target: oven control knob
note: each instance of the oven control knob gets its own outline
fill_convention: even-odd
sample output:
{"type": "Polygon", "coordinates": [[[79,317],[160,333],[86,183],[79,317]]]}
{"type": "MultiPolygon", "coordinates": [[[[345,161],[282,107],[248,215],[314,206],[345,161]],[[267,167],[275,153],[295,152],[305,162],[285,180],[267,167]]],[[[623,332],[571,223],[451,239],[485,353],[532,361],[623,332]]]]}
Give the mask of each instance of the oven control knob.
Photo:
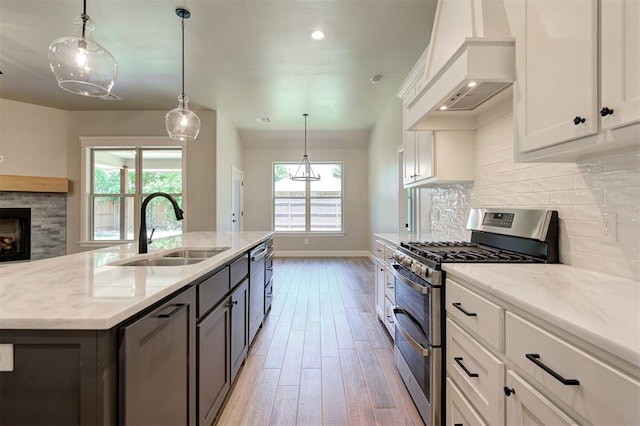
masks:
{"type": "Polygon", "coordinates": [[[420,274],[419,275],[425,278],[427,278],[430,274],[430,270],[425,266],[421,266],[420,274]]]}
{"type": "Polygon", "coordinates": [[[406,258],[403,261],[404,266],[411,268],[413,261],[412,263],[412,259],[404,257],[406,258]]]}

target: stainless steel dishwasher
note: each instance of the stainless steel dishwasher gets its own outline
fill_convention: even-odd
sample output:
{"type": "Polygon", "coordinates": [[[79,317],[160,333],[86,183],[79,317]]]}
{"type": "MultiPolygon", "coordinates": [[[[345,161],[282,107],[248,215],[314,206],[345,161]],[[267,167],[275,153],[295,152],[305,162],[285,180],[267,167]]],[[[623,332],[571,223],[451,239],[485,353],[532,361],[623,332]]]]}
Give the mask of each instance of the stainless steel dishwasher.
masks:
{"type": "Polygon", "coordinates": [[[258,330],[262,323],[264,316],[264,299],[265,257],[267,253],[266,243],[261,243],[250,251],[249,280],[249,345],[252,342],[258,330]]]}

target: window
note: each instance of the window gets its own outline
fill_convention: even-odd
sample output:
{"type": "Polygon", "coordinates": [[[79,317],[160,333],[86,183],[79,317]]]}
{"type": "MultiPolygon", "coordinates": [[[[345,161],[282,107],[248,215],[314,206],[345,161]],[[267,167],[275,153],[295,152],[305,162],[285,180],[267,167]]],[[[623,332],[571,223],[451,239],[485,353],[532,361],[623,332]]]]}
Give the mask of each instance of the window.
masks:
{"type": "MultiPolygon", "coordinates": [[[[86,213],[87,241],[128,241],[137,239],[140,206],[145,196],[156,191],[170,193],[182,207],[183,170],[182,147],[154,148],[101,148],[93,147],[88,149],[89,165],[89,179],[87,191],[88,201],[85,209],[86,213]]],[[[149,204],[146,219],[149,230],[154,229],[154,237],[159,237],[180,234],[182,230],[182,222],[175,219],[172,207],[168,200],[159,197],[149,204]]]]}
{"type": "Polygon", "coordinates": [[[288,177],[297,171],[298,163],[274,163],[273,168],[274,230],[286,232],[342,232],[342,163],[312,163],[312,169],[322,177],[319,181],[307,182],[293,181],[288,177]]]}

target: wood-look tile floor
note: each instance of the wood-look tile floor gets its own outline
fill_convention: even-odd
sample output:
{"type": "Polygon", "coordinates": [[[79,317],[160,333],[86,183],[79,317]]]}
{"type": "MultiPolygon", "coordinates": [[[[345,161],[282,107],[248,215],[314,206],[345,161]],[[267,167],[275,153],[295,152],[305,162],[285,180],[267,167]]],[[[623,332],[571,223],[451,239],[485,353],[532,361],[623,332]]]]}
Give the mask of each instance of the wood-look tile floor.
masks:
{"type": "Polygon", "coordinates": [[[316,258],[312,259],[276,258],[274,262],[274,297],[271,311],[266,318],[249,352],[246,362],[218,421],[218,425],[419,425],[423,424],[403,383],[394,366],[392,341],[383,325],[377,320],[374,305],[374,266],[368,258],[316,258]]]}

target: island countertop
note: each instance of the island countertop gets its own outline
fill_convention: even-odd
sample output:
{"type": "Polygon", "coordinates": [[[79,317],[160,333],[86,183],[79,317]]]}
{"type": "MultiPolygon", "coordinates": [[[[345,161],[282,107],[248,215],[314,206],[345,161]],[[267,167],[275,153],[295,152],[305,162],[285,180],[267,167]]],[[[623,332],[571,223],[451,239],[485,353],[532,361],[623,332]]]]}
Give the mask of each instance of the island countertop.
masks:
{"type": "Polygon", "coordinates": [[[192,232],[177,236],[155,240],[146,255],[139,255],[137,242],[30,262],[6,264],[0,267],[0,329],[90,329],[101,330],[108,329],[186,286],[207,273],[228,262],[273,235],[271,231],[249,232],[192,232]],[[116,266],[124,261],[153,257],[182,247],[195,248],[230,247],[230,249],[195,264],[180,266],[116,266]]]}

